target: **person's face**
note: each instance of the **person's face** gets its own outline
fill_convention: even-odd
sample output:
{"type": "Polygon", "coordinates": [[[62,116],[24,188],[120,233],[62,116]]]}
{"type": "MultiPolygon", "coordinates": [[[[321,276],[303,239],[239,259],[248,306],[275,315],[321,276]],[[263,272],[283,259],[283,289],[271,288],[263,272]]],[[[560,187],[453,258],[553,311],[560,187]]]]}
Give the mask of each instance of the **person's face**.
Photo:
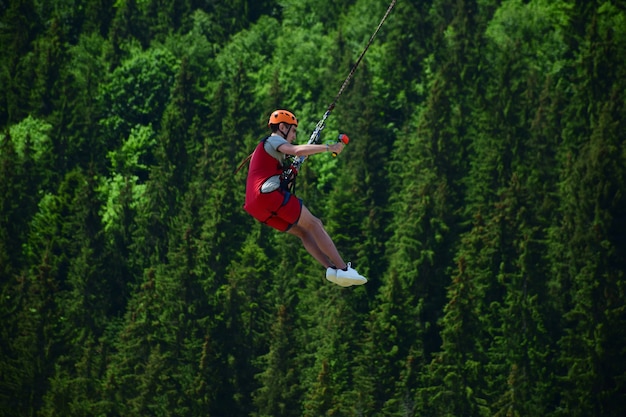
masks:
{"type": "Polygon", "coordinates": [[[297,128],[295,125],[291,125],[284,123],[282,123],[282,131],[285,136],[285,138],[289,143],[293,143],[296,139],[297,133],[297,128]]]}

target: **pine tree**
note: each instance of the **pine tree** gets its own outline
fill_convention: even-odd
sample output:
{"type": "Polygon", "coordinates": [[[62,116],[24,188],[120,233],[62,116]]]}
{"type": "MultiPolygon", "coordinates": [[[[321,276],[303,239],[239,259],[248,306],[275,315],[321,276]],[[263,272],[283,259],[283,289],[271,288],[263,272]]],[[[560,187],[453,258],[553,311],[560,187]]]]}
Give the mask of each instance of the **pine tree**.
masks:
{"type": "Polygon", "coordinates": [[[77,361],[70,366],[57,364],[53,375],[50,379],[50,387],[46,392],[42,408],[38,415],[45,416],[77,416],[86,417],[100,414],[106,412],[100,403],[101,394],[100,389],[106,361],[104,344],[95,342],[93,333],[86,332],[85,337],[81,339],[74,354],[63,358],[64,362],[71,358],[77,361]]]}
{"type": "Polygon", "coordinates": [[[404,372],[411,372],[406,366],[413,367],[416,356],[420,357],[424,355],[422,336],[424,332],[424,325],[420,320],[419,315],[422,308],[421,301],[417,300],[404,288],[400,278],[400,272],[389,276],[382,288],[377,300],[377,305],[368,319],[364,338],[355,365],[355,385],[359,387],[356,396],[356,408],[362,415],[367,415],[376,410],[385,410],[392,415],[414,400],[415,380],[411,380],[411,376],[404,372]]]}
{"type": "MultiPolygon", "coordinates": [[[[30,232],[24,246],[25,256],[29,263],[29,269],[19,276],[14,294],[15,300],[13,315],[18,336],[12,340],[10,351],[17,359],[13,366],[18,366],[14,374],[14,408],[32,416],[41,408],[46,391],[50,386],[49,378],[72,367],[75,351],[92,333],[97,334],[103,331],[106,321],[108,298],[104,269],[98,255],[101,243],[99,222],[97,214],[98,200],[94,198],[95,184],[80,171],[74,171],[66,176],[59,188],[58,194],[46,194],[39,203],[39,210],[30,223],[30,232]]],[[[58,380],[59,384],[68,384],[67,380],[58,380]]]]}
{"type": "Polygon", "coordinates": [[[307,333],[300,332],[299,340],[305,350],[298,355],[300,361],[310,362],[301,379],[303,385],[306,389],[302,398],[303,415],[310,416],[318,415],[351,414],[354,409],[359,390],[355,387],[353,370],[356,363],[354,359],[360,350],[359,342],[362,331],[362,320],[358,307],[363,301],[364,292],[355,292],[353,288],[346,291],[341,287],[326,285],[315,294],[318,299],[303,294],[301,304],[315,303],[315,307],[312,306],[301,312],[302,322],[298,324],[302,329],[311,328],[316,329],[307,333]],[[319,311],[310,316],[306,315],[306,311],[314,312],[315,308],[319,311]]]}
{"type": "Polygon", "coordinates": [[[35,41],[33,45],[34,49],[33,54],[29,57],[30,63],[34,68],[34,77],[30,94],[30,106],[33,110],[34,114],[44,116],[49,115],[55,107],[59,108],[60,106],[54,106],[53,99],[59,96],[59,81],[61,74],[61,68],[64,61],[66,52],[64,42],[65,41],[60,22],[57,18],[53,17],[47,31],[35,41]]]}
{"type": "Polygon", "coordinates": [[[368,86],[373,76],[364,65],[353,87],[343,98],[344,102],[336,116],[353,139],[338,157],[339,161],[335,167],[336,185],[328,195],[326,207],[320,207],[328,218],[327,225],[336,244],[345,254],[346,259],[351,260],[362,274],[372,279],[366,289],[373,294],[380,283],[380,278],[387,266],[381,261],[385,249],[384,244],[388,239],[386,216],[381,208],[386,206],[389,198],[388,188],[387,165],[394,138],[383,126],[384,121],[377,118],[381,111],[372,104],[368,99],[373,93],[368,86]]]}
{"type": "Polygon", "coordinates": [[[441,333],[442,341],[441,352],[435,354],[426,376],[428,383],[419,395],[426,398],[425,411],[445,416],[462,415],[480,416],[489,414],[485,383],[482,377],[489,363],[487,356],[492,329],[482,324],[482,316],[488,313],[494,296],[498,291],[498,287],[493,282],[493,270],[497,268],[499,260],[492,243],[498,241],[497,231],[485,224],[481,216],[477,216],[472,232],[464,237],[465,249],[475,248],[469,257],[462,251],[458,256],[456,273],[448,290],[448,300],[441,323],[441,333]]]}
{"type": "Polygon", "coordinates": [[[554,383],[551,373],[547,369],[554,354],[555,341],[547,332],[551,325],[545,325],[557,313],[550,299],[543,295],[547,293],[546,282],[547,269],[543,261],[543,256],[546,251],[541,233],[544,226],[537,222],[537,218],[541,218],[530,204],[532,194],[520,184],[518,176],[514,175],[511,181],[510,189],[504,192],[501,202],[496,204],[496,219],[499,237],[491,250],[497,253],[498,269],[490,271],[497,279],[499,285],[491,287],[492,291],[501,286],[501,291],[491,302],[489,311],[484,313],[482,319],[486,329],[490,329],[493,339],[488,351],[489,367],[484,376],[488,392],[495,397],[491,406],[494,413],[498,415],[516,414],[520,415],[548,413],[555,394],[552,390],[554,383]]]}
{"type": "MultiPolygon", "coordinates": [[[[562,4],[538,2],[531,7],[515,1],[503,4],[486,27],[485,66],[489,70],[481,74],[481,88],[485,93],[474,110],[473,128],[477,132],[473,141],[472,168],[466,179],[468,186],[467,211],[479,212],[492,236],[483,247],[461,247],[459,255],[466,259],[480,259],[481,263],[472,263],[469,271],[487,290],[489,295],[480,325],[494,340],[484,346],[483,380],[472,379],[467,382],[474,394],[481,397],[497,415],[547,413],[555,395],[551,373],[545,371],[555,348],[554,337],[547,332],[556,328],[554,304],[546,296],[545,277],[549,268],[544,263],[545,229],[548,225],[554,203],[550,186],[557,174],[551,169],[557,143],[538,128],[543,114],[530,111],[541,106],[542,94],[549,95],[554,86],[552,77],[558,77],[559,60],[564,49],[562,4]],[[536,61],[536,51],[541,51],[542,61],[536,61]]],[[[469,233],[483,233],[478,229],[469,233]]]]}
{"type": "Polygon", "coordinates": [[[304,401],[304,411],[303,415],[308,417],[313,416],[341,414],[346,411],[338,410],[337,400],[338,394],[334,388],[335,384],[333,373],[328,359],[324,359],[321,364],[321,368],[316,381],[312,387],[312,391],[309,398],[304,401]]]}
{"type": "Polygon", "coordinates": [[[98,99],[101,82],[105,77],[107,65],[103,56],[106,41],[100,34],[84,33],[79,38],[76,44],[69,46],[59,72],[59,77],[57,81],[58,97],[52,97],[52,113],[47,119],[54,126],[56,139],[55,150],[57,171],[66,171],[78,165],[86,169],[90,166],[100,174],[106,172],[107,165],[104,157],[111,149],[111,143],[106,140],[107,135],[99,122],[104,112],[103,101],[98,99]]]}
{"type": "Polygon", "coordinates": [[[560,198],[559,220],[552,229],[550,244],[554,278],[551,283],[555,292],[562,295],[563,319],[561,323],[562,331],[559,342],[558,373],[562,395],[559,409],[554,415],[620,415],[623,411],[623,381],[624,369],[619,358],[624,353],[616,346],[623,346],[623,339],[624,313],[623,273],[624,241],[616,231],[624,228],[624,166],[621,135],[624,117],[623,101],[624,55],[623,41],[625,32],[614,24],[625,17],[623,13],[607,3],[602,6],[592,9],[582,7],[576,10],[576,19],[584,30],[584,37],[576,39],[580,45],[576,66],[570,73],[571,92],[570,103],[565,112],[562,153],[563,168],[558,194],[560,198]]]}
{"type": "Polygon", "coordinates": [[[30,152],[26,152],[26,157],[23,162],[17,153],[10,133],[0,136],[0,175],[3,179],[0,185],[0,278],[0,282],[8,284],[22,267],[20,248],[26,237],[26,226],[35,204],[27,192],[28,186],[24,169],[29,167],[30,152]]]}
{"type": "Polygon", "coordinates": [[[0,75],[0,127],[5,127],[17,122],[27,116],[31,110],[28,99],[34,75],[27,61],[28,56],[32,53],[34,41],[42,30],[42,24],[32,0],[12,1],[2,13],[0,28],[0,75]]]}
{"type": "Polygon", "coordinates": [[[258,355],[256,362],[262,371],[256,376],[259,386],[254,393],[254,400],[255,410],[251,415],[255,417],[277,417],[298,416],[302,414],[299,405],[301,392],[298,379],[299,373],[297,368],[295,342],[293,332],[294,323],[285,305],[279,305],[275,314],[267,313],[273,321],[269,327],[269,336],[267,342],[269,349],[266,353],[258,355]]]}
{"type": "Polygon", "coordinates": [[[111,43],[112,49],[112,56],[107,57],[111,64],[111,68],[116,68],[124,59],[129,52],[133,44],[139,43],[143,48],[147,47],[148,42],[147,35],[146,21],[141,14],[140,9],[136,0],[123,0],[115,5],[115,14],[108,29],[108,37],[111,43]]]}
{"type": "Polygon", "coordinates": [[[103,405],[107,413],[132,416],[151,414],[174,413],[178,415],[186,414],[187,408],[176,409],[180,394],[181,371],[185,365],[179,365],[182,343],[186,331],[184,295],[185,285],[176,274],[171,273],[166,267],[160,266],[146,271],[145,279],[130,303],[124,319],[124,325],[115,341],[115,351],[112,355],[104,378],[103,405]]]}

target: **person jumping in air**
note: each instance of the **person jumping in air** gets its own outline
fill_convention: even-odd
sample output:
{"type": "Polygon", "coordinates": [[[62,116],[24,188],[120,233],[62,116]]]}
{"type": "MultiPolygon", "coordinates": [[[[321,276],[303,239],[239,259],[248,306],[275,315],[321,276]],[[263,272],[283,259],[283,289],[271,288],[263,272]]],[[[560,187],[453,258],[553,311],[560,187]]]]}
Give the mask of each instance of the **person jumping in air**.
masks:
{"type": "Polygon", "coordinates": [[[271,135],[263,139],[255,149],[251,156],[246,186],[246,192],[244,208],[249,214],[262,223],[279,230],[299,237],[308,253],[326,268],[326,280],[344,287],[366,284],[367,280],[342,259],[334,243],[324,227],[322,222],[309,211],[302,201],[290,192],[290,185],[296,175],[290,171],[290,157],[308,156],[329,151],[338,154],[344,149],[344,143],[328,144],[310,144],[294,145],[298,124],[294,114],[286,110],[276,110],[270,115],[268,126],[271,131],[271,135]]]}

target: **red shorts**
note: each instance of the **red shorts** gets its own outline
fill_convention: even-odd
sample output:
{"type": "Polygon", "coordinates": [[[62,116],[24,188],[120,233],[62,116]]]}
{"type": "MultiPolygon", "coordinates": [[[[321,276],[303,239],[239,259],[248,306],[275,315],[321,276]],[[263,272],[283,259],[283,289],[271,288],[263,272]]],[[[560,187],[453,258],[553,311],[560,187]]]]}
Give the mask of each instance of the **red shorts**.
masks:
{"type": "Polygon", "coordinates": [[[257,220],[282,232],[288,231],[293,225],[297,223],[300,217],[302,209],[302,201],[290,193],[281,189],[265,194],[261,193],[257,194],[251,199],[247,199],[244,205],[244,209],[257,220]]]}

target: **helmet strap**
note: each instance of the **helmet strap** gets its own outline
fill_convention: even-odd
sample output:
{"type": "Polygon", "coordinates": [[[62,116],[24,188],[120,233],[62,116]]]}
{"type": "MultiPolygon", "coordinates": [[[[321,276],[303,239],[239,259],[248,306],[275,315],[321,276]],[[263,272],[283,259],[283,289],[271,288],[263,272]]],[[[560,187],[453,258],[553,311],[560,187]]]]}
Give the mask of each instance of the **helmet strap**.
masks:
{"type": "Polygon", "coordinates": [[[288,126],[288,128],[286,132],[284,132],[279,129],[279,131],[283,134],[285,139],[287,138],[289,134],[292,127],[292,125],[291,124],[287,124],[288,126]]]}

